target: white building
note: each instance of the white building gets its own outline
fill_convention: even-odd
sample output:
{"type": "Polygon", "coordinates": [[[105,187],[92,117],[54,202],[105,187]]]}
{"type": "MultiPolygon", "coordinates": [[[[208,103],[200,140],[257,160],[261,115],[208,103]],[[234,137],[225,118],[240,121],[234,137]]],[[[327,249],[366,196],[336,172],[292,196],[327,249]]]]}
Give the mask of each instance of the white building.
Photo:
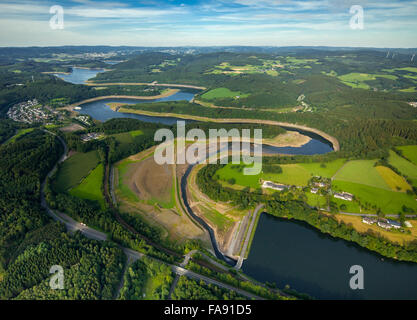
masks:
{"type": "Polygon", "coordinates": [[[334,197],[340,199],[348,201],[352,201],[353,199],[353,195],[349,193],[345,192],[340,192],[342,193],[334,193],[334,197]]]}
{"type": "Polygon", "coordinates": [[[281,184],[277,184],[270,181],[264,181],[262,185],[262,188],[268,188],[279,191],[282,191],[288,188],[288,186],[281,184]]]}

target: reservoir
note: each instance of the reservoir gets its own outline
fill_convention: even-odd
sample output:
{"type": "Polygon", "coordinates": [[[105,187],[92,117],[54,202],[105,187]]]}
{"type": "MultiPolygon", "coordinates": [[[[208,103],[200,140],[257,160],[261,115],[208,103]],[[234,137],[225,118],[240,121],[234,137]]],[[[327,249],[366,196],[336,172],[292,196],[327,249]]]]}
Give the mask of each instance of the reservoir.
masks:
{"type": "Polygon", "coordinates": [[[280,289],[287,285],[301,293],[306,293],[317,299],[417,299],[417,263],[412,263],[395,261],[381,256],[350,242],[341,239],[337,239],[322,233],[305,223],[279,218],[263,213],[260,218],[248,259],[244,261],[242,269],[248,275],[260,281],[275,282],[280,289]],[[349,284],[349,280],[353,275],[349,274],[350,266],[359,265],[364,268],[364,290],[351,290],[349,284]]]}
{"type": "Polygon", "coordinates": [[[67,82],[69,82],[75,84],[83,84],[88,80],[95,77],[98,73],[101,73],[105,71],[104,69],[88,69],[73,67],[72,70],[71,74],[53,74],[56,76],[67,82]]]}

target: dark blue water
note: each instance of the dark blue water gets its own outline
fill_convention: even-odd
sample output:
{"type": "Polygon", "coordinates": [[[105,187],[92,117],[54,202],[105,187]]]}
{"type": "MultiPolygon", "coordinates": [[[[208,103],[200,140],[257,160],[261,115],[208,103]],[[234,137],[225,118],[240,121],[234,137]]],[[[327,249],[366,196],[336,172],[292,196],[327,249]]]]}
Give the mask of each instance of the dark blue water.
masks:
{"type": "Polygon", "coordinates": [[[322,233],[305,223],[276,218],[267,214],[263,213],[260,218],[248,259],[243,262],[243,271],[257,280],[263,281],[274,282],[281,288],[288,284],[293,289],[308,294],[318,299],[417,299],[417,264],[391,260],[342,239],[336,239],[322,233]],[[351,290],[349,284],[350,276],[349,271],[352,265],[361,265],[364,270],[364,290],[351,290]]]}
{"type": "Polygon", "coordinates": [[[85,104],[79,106],[83,109],[77,111],[82,114],[86,114],[90,115],[94,119],[102,121],[106,121],[113,118],[131,118],[136,119],[147,122],[157,123],[161,123],[169,125],[175,124],[179,120],[183,120],[178,118],[172,117],[166,117],[148,116],[136,114],[129,113],[125,113],[114,111],[108,106],[108,103],[118,103],[133,104],[154,102],[165,101],[172,101],[185,100],[190,101],[193,97],[195,93],[187,92],[183,92],[181,91],[177,93],[168,97],[152,100],[126,99],[106,99],[85,104]]]}
{"type": "MultiPolygon", "coordinates": [[[[330,143],[323,140],[322,139],[312,138],[309,142],[300,147],[276,147],[267,145],[263,145],[263,152],[269,154],[278,154],[299,155],[307,155],[322,154],[327,153],[333,151],[332,147],[331,147],[330,143]]],[[[309,135],[308,132],[304,134],[309,135]]]]}
{"type": "Polygon", "coordinates": [[[64,80],[65,81],[75,84],[83,84],[88,80],[95,77],[98,73],[100,73],[104,72],[104,69],[83,69],[74,67],[73,69],[72,67],[72,73],[68,75],[64,74],[53,74],[56,76],[64,80]]]}

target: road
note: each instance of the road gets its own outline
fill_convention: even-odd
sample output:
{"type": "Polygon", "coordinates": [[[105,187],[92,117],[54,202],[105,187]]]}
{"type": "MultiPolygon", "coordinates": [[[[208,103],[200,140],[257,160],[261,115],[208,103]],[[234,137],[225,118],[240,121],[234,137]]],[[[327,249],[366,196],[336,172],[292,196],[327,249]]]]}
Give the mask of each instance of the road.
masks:
{"type": "Polygon", "coordinates": [[[212,284],[223,288],[229,290],[234,291],[239,294],[248,298],[252,299],[261,300],[265,300],[265,299],[253,294],[235,287],[229,285],[221,282],[202,275],[198,274],[194,272],[175,265],[171,265],[172,271],[176,274],[181,276],[185,276],[191,279],[193,279],[199,281],[201,280],[209,284],[212,284]]]}
{"type": "MultiPolygon", "coordinates": [[[[41,205],[46,211],[51,218],[64,224],[69,232],[79,231],[86,237],[95,240],[106,241],[108,236],[104,233],[91,228],[82,223],[77,222],[66,214],[58,212],[54,212],[48,205],[45,198],[45,187],[47,178],[51,176],[55,172],[57,165],[67,158],[68,149],[63,139],[57,135],[49,131],[45,130],[45,132],[56,136],[64,146],[64,152],[63,154],[54,167],[48,174],[41,186],[41,205]]],[[[263,300],[262,298],[240,289],[221,282],[188,270],[180,266],[173,265],[157,259],[150,257],[148,257],[168,265],[176,275],[183,276],[200,281],[201,280],[207,283],[216,285],[225,289],[234,291],[248,298],[263,300]]],[[[144,254],[128,248],[120,247],[126,255],[129,261],[133,262],[145,256],[144,254]]],[[[188,262],[194,252],[190,251],[185,257],[183,264],[188,262]]]]}
{"type": "Polygon", "coordinates": [[[241,253],[237,262],[234,268],[238,270],[242,267],[243,261],[245,258],[246,253],[251,237],[255,224],[259,210],[263,209],[264,204],[258,204],[254,210],[254,211],[250,225],[245,239],[244,242],[241,253]]]}

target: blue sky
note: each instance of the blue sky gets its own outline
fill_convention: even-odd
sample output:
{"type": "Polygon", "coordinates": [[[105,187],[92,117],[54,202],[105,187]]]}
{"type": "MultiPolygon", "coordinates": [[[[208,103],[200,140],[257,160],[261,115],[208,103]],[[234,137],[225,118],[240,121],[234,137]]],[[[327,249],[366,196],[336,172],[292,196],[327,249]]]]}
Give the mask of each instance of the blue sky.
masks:
{"type": "Polygon", "coordinates": [[[383,47],[417,47],[417,0],[388,1],[384,0],[197,0],[164,0],[160,1],[146,0],[125,1],[111,0],[45,0],[33,1],[1,0],[0,5],[0,46],[12,46],[89,45],[176,46],[251,45],[285,46],[304,45],[383,47]],[[364,10],[364,30],[352,30],[349,26],[351,15],[348,11],[352,5],[361,5],[364,10]],[[50,7],[58,4],[64,8],[64,30],[54,30],[50,28],[49,21],[53,15],[49,13],[50,7]]]}

